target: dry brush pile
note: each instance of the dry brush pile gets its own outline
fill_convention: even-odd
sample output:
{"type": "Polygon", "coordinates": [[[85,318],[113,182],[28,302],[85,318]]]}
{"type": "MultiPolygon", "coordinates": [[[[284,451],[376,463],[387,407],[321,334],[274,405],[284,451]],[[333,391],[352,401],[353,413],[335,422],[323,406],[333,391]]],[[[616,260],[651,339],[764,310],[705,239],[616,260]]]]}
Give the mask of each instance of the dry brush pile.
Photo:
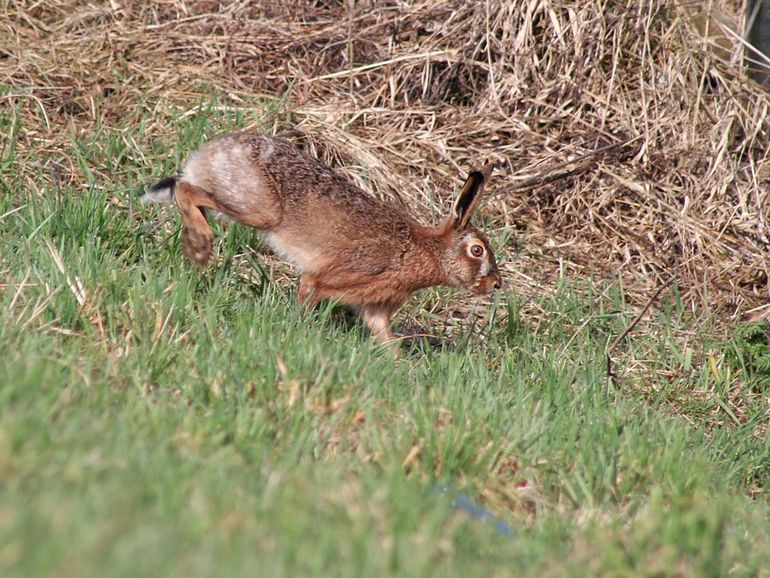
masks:
{"type": "MultiPolygon", "coordinates": [[[[501,163],[485,213],[491,226],[512,231],[505,271],[515,292],[540,293],[560,272],[574,278],[623,278],[630,296],[640,304],[673,275],[692,307],[712,307],[738,317],[763,315],[770,291],[767,187],[770,182],[768,95],[745,78],[739,37],[729,31],[739,28],[738,3],[610,0],[438,0],[231,2],[166,0],[152,3],[8,0],[0,3],[0,106],[16,106],[25,119],[19,146],[34,149],[57,166],[51,177],[82,183],[77,165],[63,154],[71,132],[116,125],[140,109],[149,120],[144,136],[163,139],[169,130],[161,111],[190,109],[212,88],[235,108],[261,97],[279,98],[293,125],[311,136],[311,145],[377,194],[398,198],[423,216],[446,207],[466,171],[492,158],[501,163]],[[708,35],[699,34],[695,5],[708,4],[721,11],[708,35]]],[[[262,130],[285,130],[282,113],[258,127],[262,130]]],[[[44,195],[51,184],[30,175],[29,188],[44,195]]],[[[150,163],[136,143],[136,162],[150,163]]],[[[115,176],[93,167],[104,183],[115,176]]]]}

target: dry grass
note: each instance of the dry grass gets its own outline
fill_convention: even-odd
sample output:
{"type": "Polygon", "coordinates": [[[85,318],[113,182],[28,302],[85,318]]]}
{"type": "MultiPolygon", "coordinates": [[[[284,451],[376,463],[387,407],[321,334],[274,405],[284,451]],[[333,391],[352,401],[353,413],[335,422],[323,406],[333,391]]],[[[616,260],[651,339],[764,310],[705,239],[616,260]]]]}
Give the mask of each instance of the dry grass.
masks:
{"type": "MultiPolygon", "coordinates": [[[[358,2],[327,1],[237,2],[167,0],[155,3],[6,0],[0,3],[0,105],[17,104],[25,122],[20,144],[52,165],[50,180],[83,181],[75,160],[63,156],[72,131],[84,132],[117,124],[139,106],[147,113],[146,138],[163,138],[169,131],[160,112],[174,106],[186,111],[212,86],[236,107],[256,96],[285,97],[285,110],[331,162],[344,165],[374,193],[398,198],[425,216],[446,206],[466,170],[492,158],[502,163],[485,212],[494,227],[505,227],[523,239],[523,254],[507,263],[509,282],[522,294],[539,292],[564,270],[572,277],[618,276],[625,281],[630,296],[640,304],[671,276],[677,276],[684,297],[694,308],[711,307],[734,317],[763,315],[769,294],[767,188],[770,181],[768,98],[742,71],[739,41],[722,31],[717,40],[701,40],[682,1],[529,0],[525,2],[445,0],[358,2]]],[[[30,167],[29,189],[45,195],[52,183],[40,182],[38,167],[30,167]]],[[[736,5],[713,1],[726,22],[738,21],[736,5]]],[[[288,128],[273,120],[264,130],[288,128]]]]}

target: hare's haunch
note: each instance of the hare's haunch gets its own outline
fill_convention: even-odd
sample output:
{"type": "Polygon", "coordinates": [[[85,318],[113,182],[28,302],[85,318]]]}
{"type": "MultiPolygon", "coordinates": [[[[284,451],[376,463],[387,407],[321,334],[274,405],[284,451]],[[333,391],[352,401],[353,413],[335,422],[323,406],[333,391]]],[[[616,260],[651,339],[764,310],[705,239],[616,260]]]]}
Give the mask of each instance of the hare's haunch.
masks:
{"type": "Polygon", "coordinates": [[[262,230],[267,244],[279,255],[294,265],[301,274],[297,299],[308,304],[331,298],[356,307],[373,335],[385,343],[394,339],[390,321],[397,308],[416,290],[441,285],[467,289],[476,294],[486,294],[501,286],[501,277],[486,237],[469,224],[494,165],[470,173],[448,217],[438,227],[420,225],[403,207],[376,199],[284,139],[246,132],[213,138],[192,154],[177,177],[163,179],[143,196],[145,202],[175,201],[183,220],[183,253],[201,266],[206,264],[212,252],[213,234],[205,215],[206,208],[217,211],[239,223],[262,230]]]}

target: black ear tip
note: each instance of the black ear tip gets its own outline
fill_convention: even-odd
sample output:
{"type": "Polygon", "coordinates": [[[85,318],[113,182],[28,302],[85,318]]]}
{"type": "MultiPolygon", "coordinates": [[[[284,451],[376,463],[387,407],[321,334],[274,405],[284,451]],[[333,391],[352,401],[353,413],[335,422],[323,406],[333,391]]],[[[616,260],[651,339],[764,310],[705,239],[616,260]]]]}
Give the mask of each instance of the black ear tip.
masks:
{"type": "Polygon", "coordinates": [[[498,161],[492,161],[483,166],[481,172],[487,180],[494,170],[501,167],[502,163],[498,161]]]}
{"type": "Polygon", "coordinates": [[[481,184],[488,180],[495,168],[499,167],[500,163],[496,161],[491,161],[483,166],[480,170],[474,170],[469,173],[468,178],[480,184],[481,184]]]}

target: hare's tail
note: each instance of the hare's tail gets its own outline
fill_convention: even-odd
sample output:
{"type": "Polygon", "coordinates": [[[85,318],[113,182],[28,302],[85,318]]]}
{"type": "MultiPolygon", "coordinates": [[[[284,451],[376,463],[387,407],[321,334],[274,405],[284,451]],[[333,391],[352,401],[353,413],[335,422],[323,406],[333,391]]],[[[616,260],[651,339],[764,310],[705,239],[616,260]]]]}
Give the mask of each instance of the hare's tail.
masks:
{"type": "Polygon", "coordinates": [[[142,204],[157,203],[168,203],[173,201],[174,195],[174,189],[177,183],[178,177],[166,177],[161,180],[151,187],[140,199],[142,204]]]}

